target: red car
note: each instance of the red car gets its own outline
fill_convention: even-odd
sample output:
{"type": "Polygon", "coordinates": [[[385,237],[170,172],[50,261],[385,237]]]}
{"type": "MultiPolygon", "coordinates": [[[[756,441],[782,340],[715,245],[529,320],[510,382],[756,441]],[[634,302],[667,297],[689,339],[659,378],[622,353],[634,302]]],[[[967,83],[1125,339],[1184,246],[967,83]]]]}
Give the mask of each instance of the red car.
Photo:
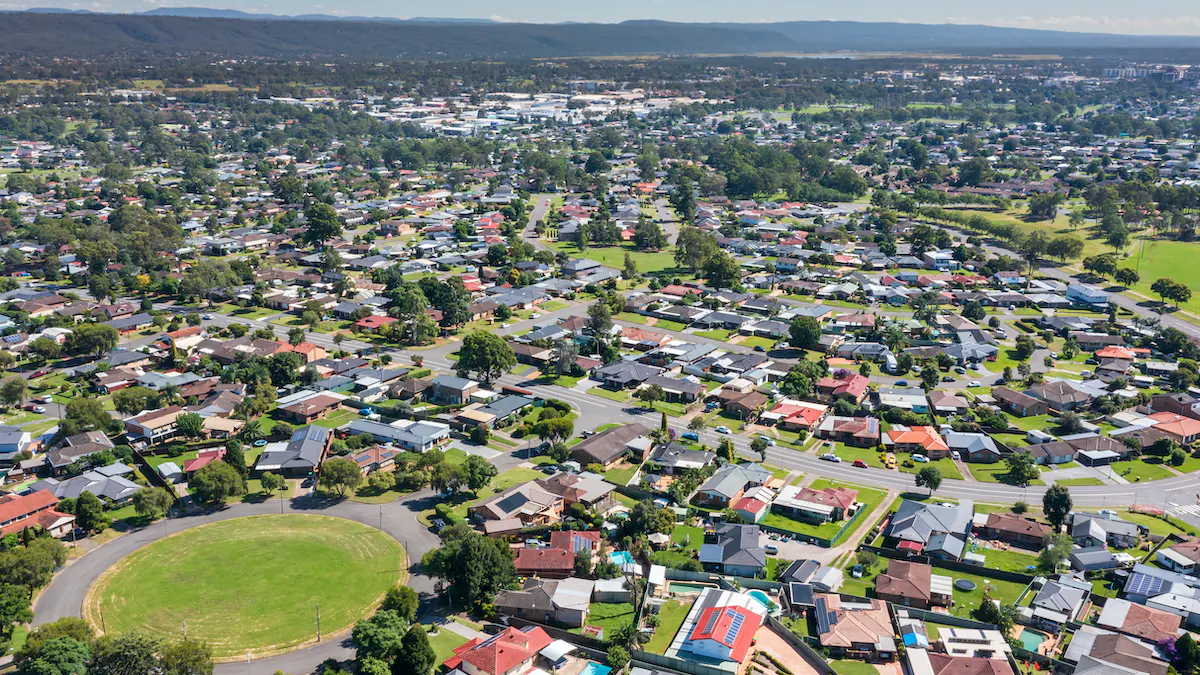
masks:
{"type": "Polygon", "coordinates": [[[858,459],[853,462],[853,467],[863,468],[867,468],[868,464],[862,459],[858,459]]]}
{"type": "Polygon", "coordinates": [[[46,375],[51,371],[44,369],[34,372],[30,377],[30,379],[35,379],[46,375]]]}

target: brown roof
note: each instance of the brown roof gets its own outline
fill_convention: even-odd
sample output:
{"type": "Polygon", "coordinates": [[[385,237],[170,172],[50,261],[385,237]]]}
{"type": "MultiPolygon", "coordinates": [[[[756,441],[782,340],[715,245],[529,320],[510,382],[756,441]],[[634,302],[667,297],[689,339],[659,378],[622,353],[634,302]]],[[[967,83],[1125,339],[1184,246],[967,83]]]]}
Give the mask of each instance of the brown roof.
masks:
{"type": "Polygon", "coordinates": [[[574,570],[574,553],[563,549],[553,548],[545,549],[523,548],[518,551],[515,563],[516,569],[522,571],[551,571],[574,570]]]}
{"type": "Polygon", "coordinates": [[[938,653],[928,653],[928,659],[932,668],[934,675],[1013,675],[1013,672],[1006,659],[999,658],[993,659],[966,657],[953,657],[938,653]]]}
{"type": "Polygon", "coordinates": [[[931,599],[931,567],[926,564],[902,561],[893,559],[888,562],[887,572],[877,576],[875,590],[878,596],[892,596],[915,599],[927,602],[931,599]]]}
{"type": "Polygon", "coordinates": [[[1149,675],[1166,675],[1168,671],[1168,664],[1155,658],[1152,651],[1145,645],[1126,636],[1117,634],[1095,636],[1089,656],[1101,660],[1128,668],[1149,675]]]}
{"type": "Polygon", "coordinates": [[[1125,633],[1148,640],[1155,643],[1165,639],[1172,639],[1176,636],[1181,623],[1182,617],[1165,611],[1155,609],[1139,604],[1130,603],[1123,624],[1117,628],[1125,633]]]}
{"type": "Polygon", "coordinates": [[[1052,531],[1048,525],[1012,514],[1000,513],[993,513],[988,515],[986,527],[991,529],[1016,535],[1022,535],[1043,538],[1052,531]]]}

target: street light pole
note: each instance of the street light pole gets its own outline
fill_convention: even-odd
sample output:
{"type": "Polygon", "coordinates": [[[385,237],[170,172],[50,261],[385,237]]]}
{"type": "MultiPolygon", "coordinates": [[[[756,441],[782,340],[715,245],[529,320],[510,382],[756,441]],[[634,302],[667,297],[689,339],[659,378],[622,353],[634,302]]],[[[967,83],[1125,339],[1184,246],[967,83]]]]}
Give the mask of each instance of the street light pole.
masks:
{"type": "Polygon", "coordinates": [[[317,641],[320,642],[321,638],[320,615],[319,604],[317,604],[316,607],[317,636],[317,641]]]}

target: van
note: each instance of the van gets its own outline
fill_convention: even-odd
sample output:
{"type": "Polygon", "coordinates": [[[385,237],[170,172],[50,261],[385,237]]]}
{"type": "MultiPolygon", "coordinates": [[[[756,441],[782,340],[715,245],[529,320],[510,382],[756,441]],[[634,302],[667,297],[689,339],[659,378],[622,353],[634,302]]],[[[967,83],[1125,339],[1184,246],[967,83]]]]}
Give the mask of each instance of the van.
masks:
{"type": "Polygon", "coordinates": [[[778,546],[774,544],[769,544],[764,545],[764,549],[767,554],[774,555],[778,553],[778,546]]]}

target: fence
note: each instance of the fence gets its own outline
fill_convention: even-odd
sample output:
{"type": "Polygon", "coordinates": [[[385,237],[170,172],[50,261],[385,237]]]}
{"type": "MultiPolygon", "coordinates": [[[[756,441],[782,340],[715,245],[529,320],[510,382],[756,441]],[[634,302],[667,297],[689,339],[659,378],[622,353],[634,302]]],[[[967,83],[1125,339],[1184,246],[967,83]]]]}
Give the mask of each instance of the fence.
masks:
{"type": "Polygon", "coordinates": [[[910,560],[930,565],[933,567],[1010,582],[1028,584],[1032,582],[1035,577],[1030,575],[994,569],[979,565],[972,565],[956,561],[943,560],[926,556],[912,555],[902,551],[866,545],[861,545],[858,550],[867,551],[886,558],[902,560],[910,560]]]}
{"type": "Polygon", "coordinates": [[[729,675],[728,671],[700,663],[639,650],[634,650],[630,655],[632,660],[635,664],[650,667],[661,667],[689,675],[729,675]]]}
{"type": "Polygon", "coordinates": [[[705,572],[695,572],[673,568],[665,568],[667,580],[701,582],[721,586],[722,582],[729,583],[733,580],[742,587],[776,591],[784,585],[778,582],[761,579],[731,576],[726,576],[705,572]]]}
{"type": "Polygon", "coordinates": [[[509,625],[519,628],[530,627],[540,627],[552,638],[565,640],[581,648],[600,654],[602,660],[607,649],[604,642],[590,637],[572,633],[562,628],[517,617],[509,616],[508,621],[509,625]]]}
{"type": "Polygon", "coordinates": [[[135,464],[138,464],[142,474],[153,486],[165,489],[172,497],[175,503],[179,502],[179,498],[173,486],[166,481],[148,462],[141,452],[134,451],[135,464]]]}
{"type": "Polygon", "coordinates": [[[798,636],[773,617],[768,617],[768,624],[774,632],[797,651],[819,675],[836,675],[836,671],[831,667],[824,657],[805,641],[798,636]]]}

